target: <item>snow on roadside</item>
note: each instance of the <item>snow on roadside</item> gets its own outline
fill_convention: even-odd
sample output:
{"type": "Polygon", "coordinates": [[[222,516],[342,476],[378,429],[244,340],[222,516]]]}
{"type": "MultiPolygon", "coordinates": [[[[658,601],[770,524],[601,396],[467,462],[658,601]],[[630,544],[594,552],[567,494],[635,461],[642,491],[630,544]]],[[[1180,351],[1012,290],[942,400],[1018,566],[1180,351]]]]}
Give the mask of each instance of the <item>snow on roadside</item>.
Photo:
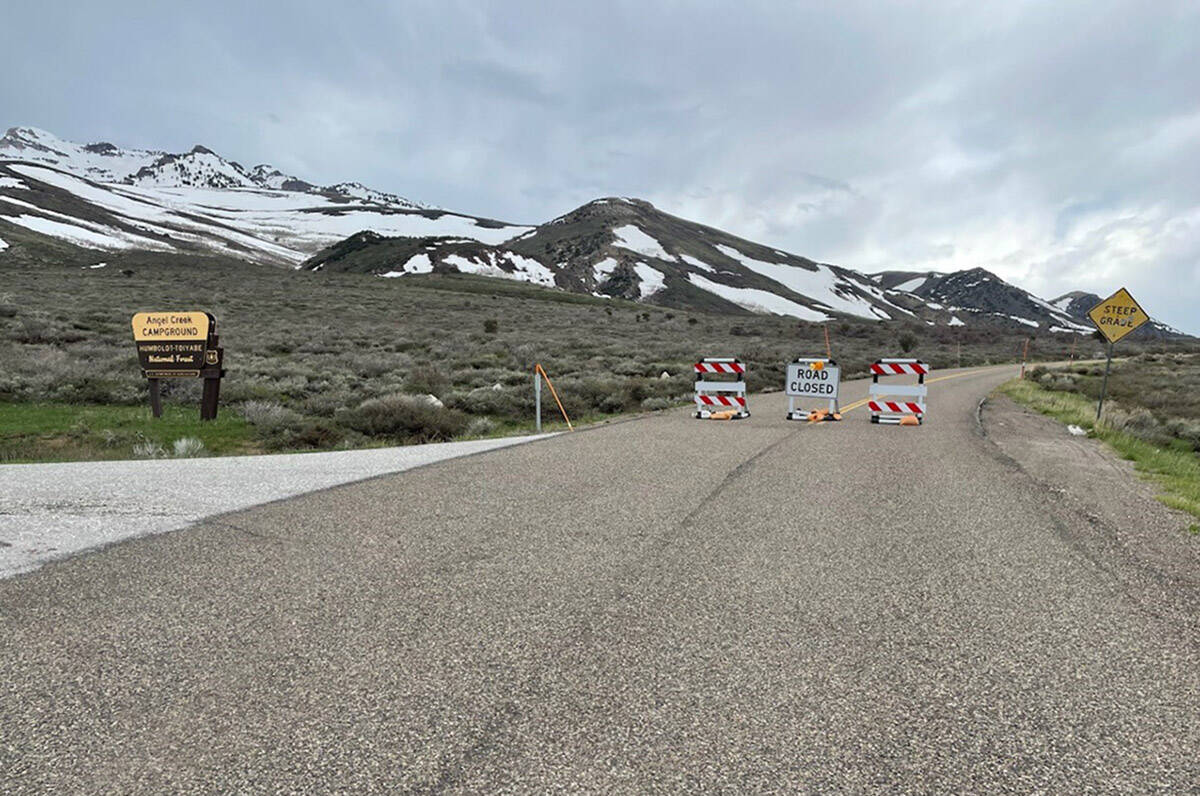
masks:
{"type": "Polygon", "coordinates": [[[677,261],[675,257],[667,252],[657,240],[634,225],[630,224],[612,230],[616,238],[613,245],[647,256],[668,261],[677,261]]]}
{"type": "Polygon", "coordinates": [[[756,313],[783,315],[811,321],[823,321],[829,319],[828,315],[805,306],[768,291],[751,288],[739,288],[714,282],[694,273],[688,273],[688,279],[696,287],[719,296],[737,305],[756,313]]]}

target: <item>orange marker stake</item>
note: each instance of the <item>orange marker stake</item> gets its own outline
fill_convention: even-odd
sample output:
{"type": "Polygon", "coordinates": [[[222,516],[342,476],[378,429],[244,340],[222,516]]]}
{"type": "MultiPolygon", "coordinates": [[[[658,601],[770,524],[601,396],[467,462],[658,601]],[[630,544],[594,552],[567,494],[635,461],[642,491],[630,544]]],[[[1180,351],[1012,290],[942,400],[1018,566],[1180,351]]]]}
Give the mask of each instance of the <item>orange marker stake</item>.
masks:
{"type": "Polygon", "coordinates": [[[535,367],[537,372],[544,378],[567,424],[570,431],[573,431],[573,427],[550,379],[546,372],[538,362],[535,367]]]}

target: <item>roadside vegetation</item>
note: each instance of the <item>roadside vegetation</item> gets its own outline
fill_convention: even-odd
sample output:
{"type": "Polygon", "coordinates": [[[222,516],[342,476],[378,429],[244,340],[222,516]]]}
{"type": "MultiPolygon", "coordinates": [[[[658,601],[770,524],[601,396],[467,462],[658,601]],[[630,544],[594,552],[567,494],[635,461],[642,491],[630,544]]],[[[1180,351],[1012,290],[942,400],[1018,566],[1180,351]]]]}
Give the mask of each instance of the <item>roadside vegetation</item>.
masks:
{"type": "MultiPolygon", "coordinates": [[[[1133,462],[1137,470],[1161,488],[1161,502],[1200,518],[1200,411],[1196,391],[1200,389],[1200,354],[1143,354],[1114,363],[1101,421],[1096,423],[1095,414],[1104,365],[1085,364],[1071,367],[1035,367],[1025,381],[1016,380],[1003,385],[1000,390],[1013,399],[1066,424],[1075,424],[1110,445],[1120,456],[1133,462]]],[[[1200,524],[1191,525],[1193,532],[1200,532],[1200,524]]]]}
{"type": "MultiPolygon", "coordinates": [[[[659,409],[691,400],[691,364],[702,355],[736,355],[748,363],[750,390],[779,389],[786,362],[800,355],[824,354],[823,326],[775,316],[706,314],[554,291],[502,280],[460,275],[428,275],[391,279],[355,274],[292,272],[225,259],[131,253],[98,255],[74,252],[43,262],[0,261],[0,457],[8,461],[129,457],[143,437],[165,447],[182,437],[200,439],[207,454],[332,449],[489,436],[533,428],[532,367],[538,361],[548,370],[573,421],[659,409]],[[167,421],[150,420],[146,384],[140,375],[128,325],[133,312],[152,309],[203,309],[216,315],[227,368],[218,423],[172,428],[169,418],[195,418],[201,386],[195,379],[164,382],[167,421]]],[[[920,355],[938,369],[1016,361],[1025,337],[982,328],[834,321],[828,323],[835,357],[851,379],[879,356],[920,355]]],[[[1044,335],[1033,341],[1032,354],[1041,359],[1066,358],[1072,341],[1068,335],[1044,335]]],[[[558,413],[548,397],[542,407],[548,424],[558,413]]],[[[1079,355],[1090,355],[1093,342],[1083,340],[1079,355]]]]}

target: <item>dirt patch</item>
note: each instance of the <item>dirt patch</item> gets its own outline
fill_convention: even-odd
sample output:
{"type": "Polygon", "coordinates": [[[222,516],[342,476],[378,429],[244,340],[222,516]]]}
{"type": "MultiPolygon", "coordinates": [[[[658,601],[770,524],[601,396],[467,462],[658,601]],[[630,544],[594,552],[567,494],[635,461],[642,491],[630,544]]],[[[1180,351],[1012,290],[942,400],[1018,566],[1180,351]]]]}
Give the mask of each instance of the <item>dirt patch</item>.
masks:
{"type": "Polygon", "coordinates": [[[1166,619],[1195,639],[1200,628],[1200,537],[1187,532],[1194,519],[1157,501],[1154,485],[1139,478],[1131,463],[1118,457],[1099,440],[1071,435],[1061,423],[1025,408],[1002,395],[991,395],[980,408],[982,432],[997,446],[1000,455],[1046,490],[1046,508],[1056,520],[1065,541],[1097,566],[1111,574],[1125,595],[1138,602],[1147,613],[1166,619]]]}

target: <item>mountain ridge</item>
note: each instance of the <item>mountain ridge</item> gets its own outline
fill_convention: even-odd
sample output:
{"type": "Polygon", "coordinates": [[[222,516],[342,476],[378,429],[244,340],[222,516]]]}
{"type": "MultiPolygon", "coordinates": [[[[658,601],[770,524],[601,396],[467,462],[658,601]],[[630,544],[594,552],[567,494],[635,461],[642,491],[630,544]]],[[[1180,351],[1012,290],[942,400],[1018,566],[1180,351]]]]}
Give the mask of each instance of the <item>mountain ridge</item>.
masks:
{"type": "MultiPolygon", "coordinates": [[[[872,275],[797,255],[662,211],[643,199],[615,196],[598,198],[538,226],[524,226],[432,207],[355,182],[319,186],[262,163],[248,169],[200,144],[183,153],[123,148],[105,141],[80,146],[33,127],[12,127],[0,139],[0,252],[20,254],[3,240],[6,223],[86,249],[218,253],[261,263],[317,270],[357,271],[391,278],[413,274],[457,272],[519,280],[546,287],[674,307],[736,314],[769,313],[810,321],[846,318],[955,326],[973,324],[1081,335],[1093,331],[1077,291],[1050,303],[980,268],[956,272],[885,271],[872,275]]],[[[1156,322],[1152,332],[1169,336],[1182,334],[1156,322]]]]}

